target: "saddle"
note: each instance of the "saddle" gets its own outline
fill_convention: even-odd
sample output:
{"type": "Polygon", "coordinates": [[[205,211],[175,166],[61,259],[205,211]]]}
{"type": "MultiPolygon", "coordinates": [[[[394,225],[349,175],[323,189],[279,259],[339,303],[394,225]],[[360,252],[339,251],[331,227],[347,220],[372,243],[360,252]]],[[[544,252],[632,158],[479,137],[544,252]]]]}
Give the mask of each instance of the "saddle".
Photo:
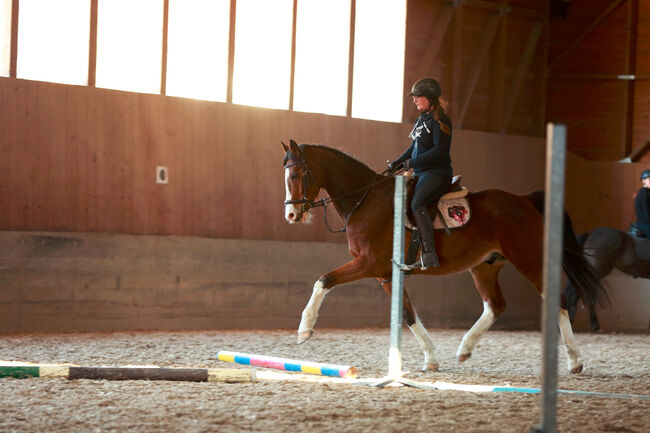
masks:
{"type": "MultiPolygon", "coordinates": [[[[433,221],[434,230],[444,230],[448,231],[461,228],[469,222],[471,218],[471,210],[469,200],[467,199],[468,189],[460,185],[461,176],[458,175],[453,177],[450,187],[445,194],[443,194],[437,203],[431,205],[428,209],[433,221]]],[[[407,217],[405,225],[408,229],[412,230],[416,228],[410,206],[417,180],[411,173],[404,174],[408,178],[407,185],[407,217]]]]}

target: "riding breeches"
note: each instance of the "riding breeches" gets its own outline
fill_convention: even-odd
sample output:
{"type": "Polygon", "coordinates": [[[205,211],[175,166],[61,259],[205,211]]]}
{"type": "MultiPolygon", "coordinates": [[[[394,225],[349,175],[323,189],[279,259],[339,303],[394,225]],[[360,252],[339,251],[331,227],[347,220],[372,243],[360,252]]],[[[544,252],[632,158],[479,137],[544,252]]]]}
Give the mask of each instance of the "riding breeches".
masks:
{"type": "Polygon", "coordinates": [[[418,208],[427,207],[438,200],[448,189],[450,187],[452,178],[451,174],[445,171],[435,170],[429,170],[429,171],[418,173],[416,175],[417,181],[412,201],[411,202],[411,209],[414,214],[418,208]]]}

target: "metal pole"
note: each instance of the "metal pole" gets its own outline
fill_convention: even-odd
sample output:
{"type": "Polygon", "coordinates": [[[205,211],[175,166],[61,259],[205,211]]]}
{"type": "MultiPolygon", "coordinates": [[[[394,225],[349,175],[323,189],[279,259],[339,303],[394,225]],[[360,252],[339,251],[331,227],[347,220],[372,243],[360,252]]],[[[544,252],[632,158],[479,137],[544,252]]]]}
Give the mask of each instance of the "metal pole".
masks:
{"type": "Polygon", "coordinates": [[[541,427],[536,430],[545,433],[555,433],[557,429],[556,415],[557,411],[558,317],[560,294],[563,236],[564,190],[565,173],[566,125],[556,125],[549,123],[547,129],[546,182],[545,202],[543,291],[544,297],[542,330],[544,338],[543,350],[544,354],[543,365],[543,375],[541,427]]]}
{"type": "Polygon", "coordinates": [[[405,206],[406,192],[406,185],[404,176],[395,176],[394,215],[393,254],[391,293],[391,327],[389,361],[388,377],[399,377],[402,373],[401,344],[402,332],[403,288],[403,282],[404,278],[402,269],[405,252],[404,254],[405,231],[404,224],[406,212],[405,206]]]}

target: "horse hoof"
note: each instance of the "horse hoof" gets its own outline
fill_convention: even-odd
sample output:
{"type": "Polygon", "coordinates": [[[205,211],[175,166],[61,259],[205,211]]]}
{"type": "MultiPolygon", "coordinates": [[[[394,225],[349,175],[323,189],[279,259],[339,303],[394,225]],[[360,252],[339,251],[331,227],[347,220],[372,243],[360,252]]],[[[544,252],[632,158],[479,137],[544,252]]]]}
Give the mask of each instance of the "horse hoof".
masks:
{"type": "Polygon", "coordinates": [[[437,363],[430,363],[432,362],[426,364],[422,367],[422,371],[424,372],[429,371],[438,371],[439,367],[439,364],[437,363]]]}
{"type": "Polygon", "coordinates": [[[572,374],[576,374],[581,373],[583,369],[583,365],[581,363],[570,370],[571,375],[572,374]]]}
{"type": "Polygon", "coordinates": [[[457,362],[460,363],[464,362],[465,361],[471,357],[471,352],[469,353],[461,354],[457,356],[457,362]]]}
{"type": "Polygon", "coordinates": [[[300,344],[304,343],[306,341],[312,336],[313,332],[313,331],[310,330],[310,331],[299,332],[298,334],[297,343],[300,344]]]}

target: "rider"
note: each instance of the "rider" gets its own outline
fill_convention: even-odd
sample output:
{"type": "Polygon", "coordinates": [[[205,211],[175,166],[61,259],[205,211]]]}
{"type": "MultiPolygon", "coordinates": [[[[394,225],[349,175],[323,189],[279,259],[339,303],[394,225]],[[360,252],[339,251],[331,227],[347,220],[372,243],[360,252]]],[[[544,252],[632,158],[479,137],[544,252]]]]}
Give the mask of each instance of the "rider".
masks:
{"type": "Polygon", "coordinates": [[[635,211],[638,228],[644,233],[647,238],[650,238],[650,200],[649,196],[650,190],[650,170],[644,170],[641,175],[642,188],[640,188],[635,197],[635,211]]]}
{"type": "Polygon", "coordinates": [[[422,251],[420,263],[422,269],[440,266],[435,247],[432,219],[427,209],[429,205],[436,203],[451,185],[452,171],[450,152],[452,123],[446,113],[441,101],[441,88],[438,82],[432,78],[425,78],[417,81],[412,87],[410,94],[420,114],[410,135],[411,145],[399,158],[389,164],[389,170],[391,174],[402,166],[406,170],[413,168],[417,181],[411,207],[422,242],[422,251]]]}

